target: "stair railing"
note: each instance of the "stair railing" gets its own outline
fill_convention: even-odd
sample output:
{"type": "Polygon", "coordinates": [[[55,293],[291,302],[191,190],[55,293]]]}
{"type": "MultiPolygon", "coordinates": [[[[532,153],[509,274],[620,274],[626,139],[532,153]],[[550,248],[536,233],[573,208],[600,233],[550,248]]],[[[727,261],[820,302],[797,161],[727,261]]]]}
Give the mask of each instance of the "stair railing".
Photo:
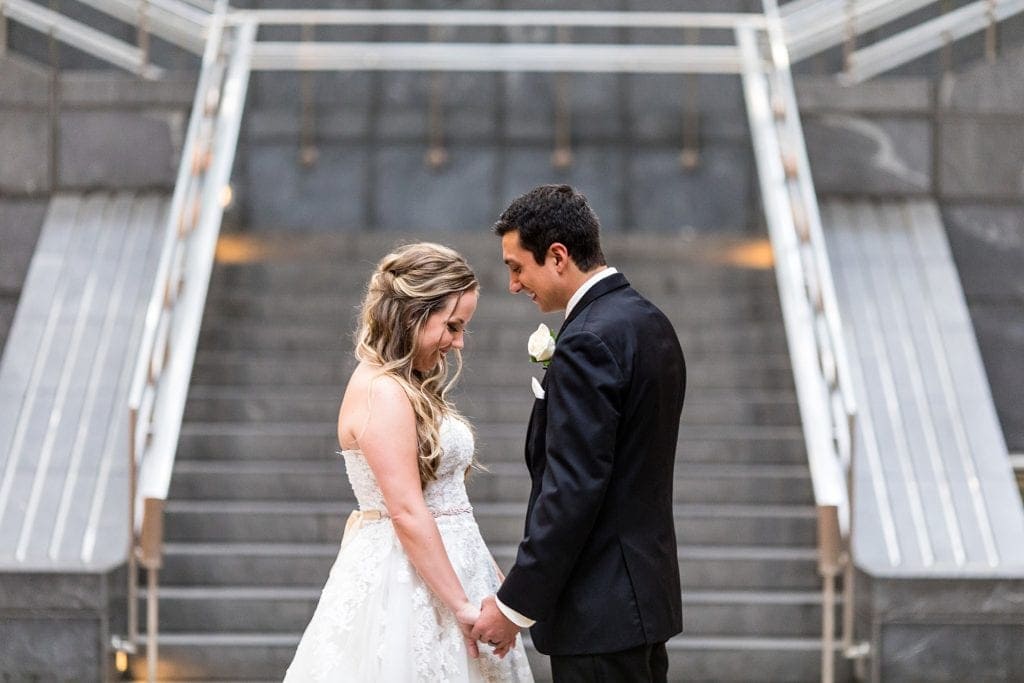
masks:
{"type": "MultiPolygon", "coordinates": [[[[895,68],[942,47],[947,44],[986,29],[992,29],[996,24],[1024,11],[1024,0],[979,0],[903,31],[895,35],[862,48],[851,53],[844,73],[840,75],[840,81],[846,84],[858,83],[895,68]]],[[[994,57],[994,44],[987,47],[990,59],[994,57]]]]}
{"type": "MultiPolygon", "coordinates": [[[[839,76],[842,83],[849,84],[858,83],[909,62],[954,41],[986,29],[991,31],[996,24],[1024,11],[1024,0],[980,0],[919,24],[860,49],[855,49],[856,39],[864,34],[931,5],[941,4],[931,0],[795,0],[781,6],[779,13],[791,62],[797,62],[828,49],[845,43],[844,72],[839,76]]],[[[985,49],[991,58],[995,46],[988,44],[985,49]]]]}
{"type": "Polygon", "coordinates": [[[225,26],[227,1],[220,0],[214,8],[159,261],[129,395],[130,521],[132,533],[128,573],[128,642],[119,641],[126,652],[132,652],[139,641],[138,612],[138,565],[147,569],[147,623],[146,644],[148,680],[155,680],[158,657],[158,573],[162,564],[164,503],[167,497],[206,296],[223,212],[230,199],[229,182],[248,82],[256,25],[248,21],[232,27],[225,26]]]}
{"type": "Polygon", "coordinates": [[[818,518],[818,568],[822,578],[822,681],[831,682],[835,677],[835,633],[836,581],[841,573],[844,577],[842,640],[845,656],[865,656],[865,648],[853,646],[854,571],[851,559],[854,433],[857,412],[838,307],[789,66],[789,56],[774,0],[764,0],[765,13],[769,23],[766,33],[760,35],[747,27],[737,27],[736,33],[744,64],[742,78],[765,215],[776,263],[775,269],[800,410],[818,518]]]}
{"type": "Polygon", "coordinates": [[[164,76],[164,70],[149,63],[145,51],[136,46],[132,45],[28,0],[3,0],[0,4],[2,16],[36,31],[49,35],[90,55],[150,80],[164,76]]]}
{"type": "Polygon", "coordinates": [[[76,0],[81,3],[128,24],[136,25],[141,39],[151,33],[169,42],[200,56],[204,53],[207,33],[211,17],[210,12],[180,0],[76,0]]]}
{"type": "Polygon", "coordinates": [[[787,12],[788,7],[799,3],[787,3],[780,8],[783,29],[792,62],[797,62],[843,43],[851,37],[856,37],[907,15],[930,4],[936,0],[817,0],[799,6],[787,12]]]}

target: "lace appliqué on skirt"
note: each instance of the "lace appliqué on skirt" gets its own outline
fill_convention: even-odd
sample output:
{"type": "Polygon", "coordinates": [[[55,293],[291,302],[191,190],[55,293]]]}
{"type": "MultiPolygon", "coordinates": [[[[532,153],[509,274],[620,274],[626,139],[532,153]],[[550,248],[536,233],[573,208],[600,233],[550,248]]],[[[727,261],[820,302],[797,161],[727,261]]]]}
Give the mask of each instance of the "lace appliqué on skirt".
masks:
{"type": "MultiPolygon", "coordinates": [[[[321,681],[353,683],[516,683],[533,680],[522,641],[502,660],[495,657],[487,646],[482,646],[479,660],[470,658],[455,617],[426,586],[409,561],[388,517],[362,523],[338,554],[314,614],[300,642],[284,680],[306,683],[321,681]]],[[[437,524],[449,558],[471,602],[479,603],[500,586],[493,563],[471,511],[463,477],[473,455],[472,433],[466,425],[451,419],[442,424],[441,436],[444,453],[437,479],[423,491],[429,508],[436,513],[437,524]]],[[[383,497],[363,456],[355,450],[344,453],[349,478],[361,508],[384,510],[383,497]]]]}

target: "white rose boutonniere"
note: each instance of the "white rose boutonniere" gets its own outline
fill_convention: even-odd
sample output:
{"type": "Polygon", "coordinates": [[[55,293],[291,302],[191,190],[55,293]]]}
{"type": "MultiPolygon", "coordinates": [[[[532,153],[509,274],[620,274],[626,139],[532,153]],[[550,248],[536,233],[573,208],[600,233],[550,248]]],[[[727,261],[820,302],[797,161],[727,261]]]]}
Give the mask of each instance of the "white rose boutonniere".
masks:
{"type": "Polygon", "coordinates": [[[546,325],[542,323],[538,327],[536,331],[529,337],[528,344],[528,352],[532,361],[538,363],[542,363],[545,368],[549,365],[555,350],[556,341],[555,336],[546,325]]]}

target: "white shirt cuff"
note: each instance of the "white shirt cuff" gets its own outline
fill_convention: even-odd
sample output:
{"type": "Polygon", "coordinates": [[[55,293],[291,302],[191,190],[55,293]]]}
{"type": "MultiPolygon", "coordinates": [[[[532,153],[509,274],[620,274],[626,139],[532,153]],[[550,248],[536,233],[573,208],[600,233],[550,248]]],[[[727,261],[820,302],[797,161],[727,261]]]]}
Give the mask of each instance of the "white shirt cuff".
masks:
{"type": "Polygon", "coordinates": [[[521,628],[530,628],[537,622],[527,617],[507,606],[499,599],[495,596],[496,605],[503,614],[507,618],[517,626],[521,628]]]}

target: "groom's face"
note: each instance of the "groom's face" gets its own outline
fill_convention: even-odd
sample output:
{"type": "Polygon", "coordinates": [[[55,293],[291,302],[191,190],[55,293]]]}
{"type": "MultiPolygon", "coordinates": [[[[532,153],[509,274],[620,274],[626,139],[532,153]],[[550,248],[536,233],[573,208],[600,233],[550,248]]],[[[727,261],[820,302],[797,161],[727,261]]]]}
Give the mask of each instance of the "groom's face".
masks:
{"type": "Polygon", "coordinates": [[[560,280],[553,259],[548,255],[542,265],[537,263],[532,252],[522,247],[517,229],[502,235],[502,253],[504,261],[509,270],[509,291],[513,294],[523,292],[545,313],[564,309],[566,302],[560,294],[560,280]]]}

